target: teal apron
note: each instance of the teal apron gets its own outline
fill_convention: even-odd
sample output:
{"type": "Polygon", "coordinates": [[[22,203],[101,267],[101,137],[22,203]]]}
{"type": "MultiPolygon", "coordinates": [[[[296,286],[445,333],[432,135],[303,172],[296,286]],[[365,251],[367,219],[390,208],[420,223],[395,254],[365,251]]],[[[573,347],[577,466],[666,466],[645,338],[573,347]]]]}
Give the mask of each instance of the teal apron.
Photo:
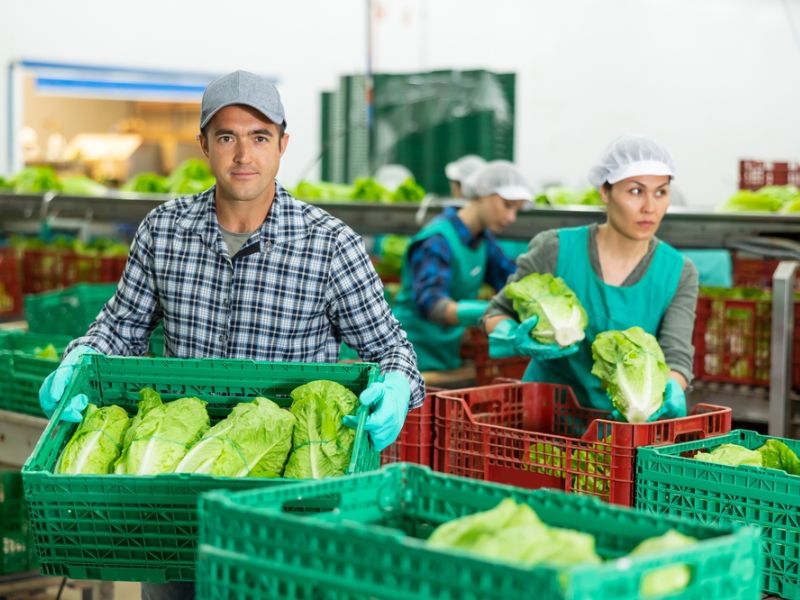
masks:
{"type": "MultiPolygon", "coordinates": [[[[418,361],[418,369],[422,371],[455,369],[461,365],[460,344],[465,327],[461,326],[446,326],[426,320],[420,313],[412,297],[413,276],[407,260],[408,249],[403,261],[401,273],[401,286],[393,310],[395,315],[402,325],[415,349],[418,361]]],[[[437,218],[422,229],[411,241],[409,247],[434,235],[443,235],[451,250],[453,259],[451,266],[452,275],[448,296],[455,301],[476,298],[485,274],[487,258],[486,241],[482,240],[474,250],[462,243],[453,225],[445,218],[437,218]]]]}
{"type": "Polygon", "coordinates": [[[574,291],[586,310],[589,318],[586,337],[580,344],[579,351],[569,357],[543,361],[532,359],[522,379],[529,381],[561,383],[571,385],[581,405],[606,410],[612,410],[611,401],[597,377],[591,374],[593,362],[591,344],[599,333],[610,330],[622,330],[637,325],[656,336],[663,317],[677,290],[684,262],[683,256],[665,242],[659,242],[645,275],[634,285],[621,287],[607,284],[593,271],[589,256],[589,227],[559,229],[558,259],[555,275],[562,277],[570,288],[574,291]]]}

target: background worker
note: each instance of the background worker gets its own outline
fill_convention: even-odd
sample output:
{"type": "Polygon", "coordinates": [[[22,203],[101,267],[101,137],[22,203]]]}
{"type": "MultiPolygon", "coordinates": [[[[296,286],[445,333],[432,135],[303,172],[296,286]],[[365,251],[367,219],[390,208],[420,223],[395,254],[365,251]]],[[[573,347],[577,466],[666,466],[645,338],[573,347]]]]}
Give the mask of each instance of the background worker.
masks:
{"type": "Polygon", "coordinates": [[[506,161],[491,161],[471,175],[463,184],[468,203],[460,209],[448,208],[413,237],[404,257],[401,275],[401,286],[395,302],[394,311],[415,348],[420,371],[456,369],[461,363],[460,344],[465,327],[476,324],[488,305],[488,301],[478,299],[478,290],[484,282],[496,289],[501,289],[516,267],[514,262],[505,256],[497,244],[494,235],[515,221],[518,211],[531,202],[531,191],[525,179],[514,165],[506,161]]]}

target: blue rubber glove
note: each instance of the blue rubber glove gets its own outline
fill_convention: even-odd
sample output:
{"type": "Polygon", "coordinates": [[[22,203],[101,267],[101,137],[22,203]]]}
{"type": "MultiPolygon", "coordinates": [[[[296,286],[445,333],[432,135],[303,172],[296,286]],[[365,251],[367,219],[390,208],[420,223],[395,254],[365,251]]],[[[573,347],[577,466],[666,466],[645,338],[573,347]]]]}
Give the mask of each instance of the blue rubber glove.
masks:
{"type": "MultiPolygon", "coordinates": [[[[669,377],[664,394],[664,401],[659,409],[647,418],[646,422],[651,422],[668,419],[679,418],[687,416],[687,410],[686,399],[684,391],[678,382],[669,377]]],[[[618,410],[614,409],[611,413],[610,418],[614,420],[626,422],[627,420],[620,414],[618,410]]]]}
{"type": "MultiPolygon", "coordinates": [[[[410,397],[410,384],[408,379],[404,374],[397,372],[389,372],[381,376],[380,380],[369,385],[359,396],[360,404],[373,407],[367,419],[365,427],[376,450],[381,451],[393,443],[400,433],[407,415],[410,397]]],[[[352,415],[344,417],[344,422],[347,426],[355,428],[357,424],[357,418],[352,415]]]]}
{"type": "Polygon", "coordinates": [[[501,321],[489,335],[489,358],[503,358],[513,356],[530,356],[538,360],[547,360],[569,356],[578,351],[579,347],[577,343],[562,348],[557,343],[545,344],[536,341],[529,334],[538,322],[538,316],[532,316],[521,323],[508,319],[501,321]]]}
{"type": "Polygon", "coordinates": [[[489,305],[489,302],[484,300],[462,300],[457,302],[456,314],[460,325],[471,326],[477,325],[481,317],[482,317],[489,305]]]}
{"type": "MultiPolygon", "coordinates": [[[[47,418],[51,417],[74,375],[84,356],[98,353],[92,348],[85,345],[78,345],[67,354],[57,368],[44,379],[39,391],[39,398],[40,404],[47,418]]],[[[61,421],[76,422],[82,422],[82,413],[88,404],[88,397],[84,394],[78,394],[66,401],[67,405],[61,415],[61,421]]]]}

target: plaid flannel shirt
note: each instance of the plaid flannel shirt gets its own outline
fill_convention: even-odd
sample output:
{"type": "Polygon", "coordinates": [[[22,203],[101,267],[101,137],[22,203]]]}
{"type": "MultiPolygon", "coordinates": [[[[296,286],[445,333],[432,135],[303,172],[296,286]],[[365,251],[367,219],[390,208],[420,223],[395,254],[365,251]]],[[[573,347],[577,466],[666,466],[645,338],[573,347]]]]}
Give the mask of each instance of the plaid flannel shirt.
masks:
{"type": "Polygon", "coordinates": [[[415,352],[384,299],[382,285],[366,253],[362,239],[344,223],[319,208],[296,200],[276,181],[276,193],[267,219],[231,260],[221,235],[216,214],[213,188],[194,196],[175,199],[151,211],[138,227],[118,289],[87,332],[69,345],[85,344],[106,355],[144,355],[150,333],[163,320],[166,356],[189,358],[216,357],[285,362],[337,362],[341,339],[358,352],[363,360],[380,363],[381,372],[398,371],[407,376],[411,384],[410,408],[423,404],[424,384],[417,368],[415,352]]]}

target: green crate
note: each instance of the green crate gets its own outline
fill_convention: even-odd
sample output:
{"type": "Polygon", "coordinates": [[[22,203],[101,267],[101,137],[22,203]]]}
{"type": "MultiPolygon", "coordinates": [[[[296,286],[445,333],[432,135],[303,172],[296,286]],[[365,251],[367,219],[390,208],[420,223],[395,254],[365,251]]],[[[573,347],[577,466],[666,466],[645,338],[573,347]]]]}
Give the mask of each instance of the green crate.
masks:
{"type": "Polygon", "coordinates": [[[711,450],[725,443],[734,443],[754,450],[770,439],[780,439],[796,453],[800,453],[800,441],[763,435],[748,430],[735,430],[726,435],[668,446],[639,448],[637,460],[636,506],[657,513],[696,518],[705,523],[745,523],[762,527],[762,540],[765,557],[764,590],[786,598],[800,598],[800,478],[779,470],[756,467],[736,467],[706,463],[689,458],[700,450],[711,450]]]}
{"type": "MultiPolygon", "coordinates": [[[[77,425],[59,421],[63,406],[61,402],[23,470],[23,480],[42,573],[81,579],[120,580],[155,582],[194,580],[198,497],[201,492],[221,488],[235,490],[277,485],[286,479],[227,478],[193,474],[167,474],[152,476],[106,475],[53,475],[58,457],[77,425]]],[[[133,415],[140,388],[147,386],[155,388],[165,400],[194,395],[207,401],[212,423],[226,417],[234,403],[261,395],[288,407],[292,388],[315,379],[333,380],[358,393],[378,377],[378,366],[366,363],[345,364],[272,363],[225,359],[152,359],[93,355],[86,359],[64,397],[83,392],[97,405],[121,404],[133,415]]],[[[379,467],[379,453],[372,449],[363,430],[368,408],[362,406],[349,472],[365,471],[379,467]]]]}
{"type": "Polygon", "coordinates": [[[60,290],[24,296],[25,317],[30,331],[44,333],[55,333],[78,337],[84,335],[103,307],[116,291],[116,284],[79,284],[60,290]]]}
{"type": "Polygon", "coordinates": [[[2,540],[2,552],[0,556],[0,575],[30,571],[36,569],[36,557],[31,533],[28,522],[21,475],[18,471],[0,471],[0,540],[2,540]]]}
{"type": "Polygon", "coordinates": [[[402,463],[375,472],[332,480],[237,493],[218,491],[203,495],[200,504],[200,546],[198,558],[198,598],[252,600],[259,598],[392,599],[433,598],[468,600],[505,600],[521,598],[638,599],[641,577],[654,568],[674,564],[688,564],[693,576],[687,589],[669,598],[718,599],[759,599],[761,558],[757,529],[736,526],[714,527],[609,505],[593,498],[544,489],[528,490],[436,473],[425,467],[402,463]],[[442,522],[494,507],[506,496],[531,505],[546,523],[594,534],[600,555],[612,561],[598,566],[580,566],[573,571],[567,591],[561,588],[557,570],[549,567],[525,568],[481,559],[465,553],[430,550],[423,541],[442,522]],[[646,557],[622,558],[644,539],[664,533],[671,527],[698,538],[698,543],[678,551],[646,557]]]}
{"type": "Polygon", "coordinates": [[[43,416],[38,397],[39,388],[44,380],[58,365],[58,360],[53,360],[35,357],[33,352],[50,344],[54,345],[60,357],[71,340],[69,336],[54,334],[40,334],[21,331],[0,332],[0,380],[7,382],[0,399],[0,410],[8,410],[40,417],[43,416]]]}

